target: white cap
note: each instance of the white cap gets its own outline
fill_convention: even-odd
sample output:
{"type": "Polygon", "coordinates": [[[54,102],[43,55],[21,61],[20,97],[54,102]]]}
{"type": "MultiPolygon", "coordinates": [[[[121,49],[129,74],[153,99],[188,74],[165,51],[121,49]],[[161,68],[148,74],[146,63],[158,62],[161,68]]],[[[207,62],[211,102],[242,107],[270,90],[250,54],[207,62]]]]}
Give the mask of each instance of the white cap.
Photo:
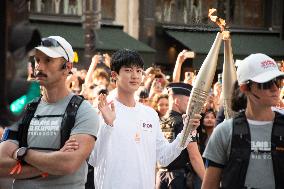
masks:
{"type": "Polygon", "coordinates": [[[69,58],[69,62],[71,62],[72,63],[74,59],[74,52],[71,45],[63,38],[59,36],[51,36],[47,37],[55,40],[62,46],[54,47],[39,46],[35,48],[39,50],[48,56],[52,58],[57,58],[62,57],[68,61],[68,56],[69,58]],[[64,50],[65,48],[65,52],[64,50]]]}
{"type": "Polygon", "coordinates": [[[239,84],[243,84],[250,80],[259,83],[264,83],[273,79],[279,76],[284,76],[284,72],[279,71],[278,65],[277,64],[273,59],[266,55],[264,54],[258,53],[256,54],[252,54],[247,57],[238,64],[237,73],[237,79],[239,84]]]}

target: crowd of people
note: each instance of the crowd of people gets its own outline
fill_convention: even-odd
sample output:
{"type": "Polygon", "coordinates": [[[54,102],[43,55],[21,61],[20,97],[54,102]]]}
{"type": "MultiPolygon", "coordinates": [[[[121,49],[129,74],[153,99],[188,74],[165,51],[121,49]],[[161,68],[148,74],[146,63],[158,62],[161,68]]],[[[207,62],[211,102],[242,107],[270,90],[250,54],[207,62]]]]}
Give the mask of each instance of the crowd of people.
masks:
{"type": "Polygon", "coordinates": [[[4,130],[0,126],[0,137],[4,133],[0,147],[0,177],[14,177],[13,188],[102,188],[147,188],[166,189],[235,188],[284,188],[283,182],[280,177],[284,176],[282,163],[284,146],[281,141],[273,138],[278,144],[270,150],[270,133],[281,138],[283,132],[275,133],[271,128],[280,129],[282,117],[280,112],[283,106],[282,79],[283,74],[274,60],[264,54],[254,54],[244,59],[237,70],[238,81],[234,85],[232,108],[236,113],[236,117],[223,122],[224,116],[218,117],[222,112],[222,84],[221,77],[214,83],[202,110],[201,115],[197,114],[191,119],[184,115],[195,80],[195,71],[185,72],[181,78],[183,64],[187,58],[187,49],[178,54],[172,76],[166,74],[157,66],[148,67],[144,72],[144,62],[137,52],[127,49],[118,50],[111,57],[107,54],[94,54],[88,70],[75,68],[73,64],[74,53],[72,47],[63,37],[51,36],[43,39],[41,45],[35,48],[34,69],[30,71],[29,79],[38,81],[41,86],[41,97],[33,101],[27,108],[23,119],[4,130]],[[180,146],[185,127],[190,122],[194,127],[187,140],[185,148],[180,146]],[[91,184],[85,185],[87,178],[88,169],[92,171],[91,184]],[[237,139],[241,132],[248,137],[246,141],[237,139]],[[255,175],[264,163],[267,170],[255,175]],[[237,124],[244,126],[242,130],[234,129],[237,124]],[[240,150],[238,144],[244,146],[240,150]],[[242,161],[237,164],[238,157],[242,161]],[[259,178],[265,178],[260,183],[259,178]],[[276,170],[276,163],[280,166],[276,170]],[[242,165],[244,169],[237,169],[242,165]],[[250,147],[256,151],[251,152],[250,147]]]}
{"type": "MultiPolygon", "coordinates": [[[[182,81],[180,80],[181,74],[181,67],[187,57],[184,55],[187,51],[185,50],[180,52],[177,58],[173,75],[168,75],[162,71],[159,66],[152,66],[146,69],[143,73],[141,85],[135,93],[135,97],[138,101],[155,109],[159,115],[159,117],[163,117],[168,109],[168,87],[170,83],[178,83],[178,82],[190,84],[192,86],[196,76],[194,72],[195,71],[185,72],[182,81]]],[[[108,95],[114,92],[116,87],[111,75],[110,65],[111,57],[107,54],[97,54],[93,56],[92,61],[88,70],[84,69],[79,70],[75,69],[72,70],[72,74],[67,77],[66,85],[73,93],[82,95],[96,108],[98,103],[97,98],[102,93],[108,95]]],[[[221,101],[220,101],[222,84],[219,80],[214,83],[203,109],[204,112],[209,109],[213,109],[215,113],[218,112],[221,101]]]]}

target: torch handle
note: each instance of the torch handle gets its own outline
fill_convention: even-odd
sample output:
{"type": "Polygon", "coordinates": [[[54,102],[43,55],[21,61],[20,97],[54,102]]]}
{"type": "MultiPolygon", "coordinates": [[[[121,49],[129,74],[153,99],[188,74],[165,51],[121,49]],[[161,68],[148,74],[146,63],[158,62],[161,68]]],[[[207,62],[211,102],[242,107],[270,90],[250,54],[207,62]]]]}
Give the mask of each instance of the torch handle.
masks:
{"type": "MultiPolygon", "coordinates": [[[[191,119],[195,117],[195,114],[200,114],[202,110],[204,104],[207,98],[208,94],[208,92],[201,90],[197,88],[193,88],[192,93],[189,100],[187,107],[186,114],[188,115],[189,119],[191,119]]],[[[185,129],[184,134],[182,137],[182,139],[180,145],[181,147],[185,147],[185,144],[189,135],[192,131],[194,129],[192,124],[190,123],[192,122],[188,122],[188,124],[183,128],[185,129]]]]}
{"type": "MultiPolygon", "coordinates": [[[[194,118],[195,114],[200,114],[201,111],[207,98],[209,91],[211,87],[212,83],[216,70],[219,52],[222,40],[222,33],[218,32],[215,39],[213,44],[200,69],[200,70],[197,75],[189,100],[186,113],[190,119],[194,118]]],[[[180,145],[181,147],[185,147],[186,142],[188,137],[192,130],[193,129],[195,129],[191,123],[188,123],[184,128],[182,139],[180,145]]]]}

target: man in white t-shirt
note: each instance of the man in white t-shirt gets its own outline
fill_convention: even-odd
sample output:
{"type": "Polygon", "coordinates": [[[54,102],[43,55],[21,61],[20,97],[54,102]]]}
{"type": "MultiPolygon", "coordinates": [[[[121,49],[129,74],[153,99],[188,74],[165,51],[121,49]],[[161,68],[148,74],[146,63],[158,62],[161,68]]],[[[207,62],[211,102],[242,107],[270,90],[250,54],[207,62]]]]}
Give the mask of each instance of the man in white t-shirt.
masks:
{"type": "MultiPolygon", "coordinates": [[[[104,95],[99,96],[99,110],[101,111],[105,124],[101,125],[95,147],[90,158],[89,163],[94,166],[94,172],[95,188],[102,189],[108,189],[112,188],[119,189],[131,188],[140,189],[150,189],[155,187],[155,168],[157,160],[161,164],[165,166],[172,162],[181,152],[184,148],[180,147],[180,143],[183,131],[176,138],[171,144],[165,139],[161,131],[159,123],[159,118],[155,110],[134,100],[134,94],[141,84],[144,62],[137,52],[126,49],[122,49],[113,54],[111,62],[112,78],[116,81],[117,89],[117,93],[110,107],[104,95]]],[[[196,128],[199,124],[200,115],[196,115],[196,119],[190,120],[196,128]]]]}

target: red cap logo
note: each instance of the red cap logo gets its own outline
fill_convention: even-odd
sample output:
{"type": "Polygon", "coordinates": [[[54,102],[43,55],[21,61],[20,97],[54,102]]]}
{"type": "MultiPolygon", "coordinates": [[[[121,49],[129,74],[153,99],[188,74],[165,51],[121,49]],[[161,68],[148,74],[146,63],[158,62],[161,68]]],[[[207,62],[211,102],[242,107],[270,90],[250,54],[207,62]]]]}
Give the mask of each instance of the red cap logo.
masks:
{"type": "Polygon", "coordinates": [[[262,62],[261,63],[261,67],[265,69],[271,67],[276,67],[276,66],[275,62],[274,62],[270,60],[266,60],[262,62]]]}

